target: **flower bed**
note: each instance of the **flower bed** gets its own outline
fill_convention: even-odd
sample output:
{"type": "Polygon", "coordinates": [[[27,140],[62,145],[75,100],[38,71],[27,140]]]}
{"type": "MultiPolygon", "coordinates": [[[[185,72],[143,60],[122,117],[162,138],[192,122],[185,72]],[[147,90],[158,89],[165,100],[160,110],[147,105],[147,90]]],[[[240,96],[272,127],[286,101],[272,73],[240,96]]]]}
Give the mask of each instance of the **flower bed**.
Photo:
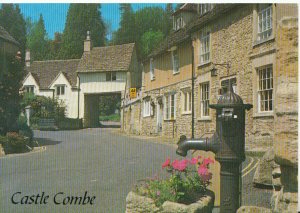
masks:
{"type": "Polygon", "coordinates": [[[167,170],[169,174],[166,179],[155,178],[147,179],[137,186],[135,187],[134,191],[129,193],[126,199],[126,213],[135,212],[174,212],[172,213],[181,212],[211,212],[213,207],[214,200],[214,196],[212,192],[207,190],[207,187],[210,183],[212,176],[208,169],[210,164],[215,162],[212,159],[199,157],[190,160],[186,159],[180,160],[175,160],[171,163],[170,159],[168,159],[162,164],[162,168],[167,170]],[[197,170],[194,169],[196,165],[197,170]]]}

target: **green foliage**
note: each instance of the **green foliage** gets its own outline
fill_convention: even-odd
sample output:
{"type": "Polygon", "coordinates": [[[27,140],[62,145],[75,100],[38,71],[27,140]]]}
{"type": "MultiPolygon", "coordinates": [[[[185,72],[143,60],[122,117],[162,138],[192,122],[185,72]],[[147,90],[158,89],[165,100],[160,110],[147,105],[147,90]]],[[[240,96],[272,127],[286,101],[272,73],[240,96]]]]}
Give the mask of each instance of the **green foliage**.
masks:
{"type": "Polygon", "coordinates": [[[60,50],[59,57],[60,59],[81,58],[83,51],[83,41],[86,39],[87,31],[91,31],[91,39],[93,43],[93,46],[103,46],[105,43],[105,25],[102,19],[100,10],[101,6],[100,4],[71,4],[68,11],[66,23],[64,31],[62,38],[62,45],[60,50]]]}
{"type": "Polygon", "coordinates": [[[21,116],[21,114],[18,119],[18,124],[19,134],[25,137],[29,138],[30,141],[32,141],[33,137],[33,132],[27,124],[27,120],[25,116],[21,116]]]}
{"type": "Polygon", "coordinates": [[[19,42],[22,55],[22,62],[23,62],[25,58],[26,38],[26,24],[22,14],[21,13],[19,6],[16,4],[2,4],[2,6],[0,10],[0,25],[5,28],[8,33],[19,42]]]}
{"type": "Polygon", "coordinates": [[[172,27],[172,5],[170,5],[164,10],[160,7],[146,7],[133,13],[133,11],[130,4],[121,4],[120,8],[121,12],[121,16],[120,27],[113,37],[113,43],[118,44],[122,44],[131,42],[135,42],[137,46],[138,56],[142,59],[147,56],[148,53],[152,51],[155,46],[154,43],[152,46],[151,42],[155,43],[159,40],[161,41],[164,37],[168,35],[172,27]],[[149,32],[152,32],[152,36],[149,35],[149,32]],[[150,42],[149,43],[145,37],[147,37],[150,42]],[[153,35],[155,32],[156,36],[153,35]],[[161,37],[161,32],[162,33],[162,39],[161,37]],[[148,27],[151,26],[151,29],[148,27]]]}
{"type": "Polygon", "coordinates": [[[99,108],[100,116],[105,116],[114,114],[116,109],[120,110],[120,103],[121,99],[120,94],[116,94],[114,95],[106,95],[100,96],[99,104],[99,108]]]}
{"type": "Polygon", "coordinates": [[[30,142],[31,141],[27,138],[15,132],[8,132],[6,136],[7,137],[0,137],[0,142],[2,145],[4,149],[5,154],[18,153],[28,152],[29,150],[28,145],[29,147],[30,142]]]}
{"type": "Polygon", "coordinates": [[[22,65],[20,61],[16,59],[14,55],[7,55],[0,51],[0,134],[5,135],[7,131],[18,131],[17,126],[17,122],[20,111],[20,107],[19,102],[20,102],[19,89],[21,86],[21,81],[24,75],[24,71],[22,65]]]}
{"type": "Polygon", "coordinates": [[[152,198],[157,206],[160,207],[165,201],[169,201],[181,203],[188,204],[195,202],[205,193],[206,189],[210,182],[211,177],[212,179],[211,173],[208,172],[209,164],[215,162],[209,158],[205,159],[205,157],[201,163],[200,159],[201,157],[196,158],[192,158],[191,160],[184,159],[180,161],[176,160],[171,163],[169,159],[164,163],[163,162],[162,168],[166,168],[170,175],[167,179],[161,179],[157,177],[144,181],[140,186],[137,186],[135,190],[138,194],[152,198]],[[198,165],[198,173],[195,168],[190,168],[189,165],[198,165]]]}
{"type": "Polygon", "coordinates": [[[116,121],[116,122],[120,121],[120,114],[110,114],[112,115],[103,116],[99,116],[99,121],[116,121]]]}
{"type": "Polygon", "coordinates": [[[60,120],[59,120],[58,124],[58,128],[64,130],[69,130],[82,129],[83,127],[82,119],[65,118],[60,120]]]}
{"type": "Polygon", "coordinates": [[[44,118],[54,118],[56,122],[65,118],[65,106],[61,103],[59,103],[57,99],[53,99],[49,97],[41,96],[35,96],[29,93],[25,93],[23,97],[21,104],[22,108],[24,108],[29,105],[32,107],[33,113],[31,116],[30,121],[31,124],[37,124],[39,123],[39,119],[44,118]]]}
{"type": "Polygon", "coordinates": [[[152,31],[148,31],[144,33],[141,38],[141,54],[145,56],[149,55],[153,49],[159,45],[159,43],[163,40],[164,36],[162,32],[158,31],[156,32],[152,31]]]}
{"type": "Polygon", "coordinates": [[[31,59],[34,60],[45,60],[49,52],[49,45],[46,31],[42,14],[40,14],[40,18],[39,18],[38,22],[32,24],[29,19],[28,21],[28,25],[32,25],[31,29],[28,29],[29,33],[27,37],[27,45],[31,52],[31,59]]]}

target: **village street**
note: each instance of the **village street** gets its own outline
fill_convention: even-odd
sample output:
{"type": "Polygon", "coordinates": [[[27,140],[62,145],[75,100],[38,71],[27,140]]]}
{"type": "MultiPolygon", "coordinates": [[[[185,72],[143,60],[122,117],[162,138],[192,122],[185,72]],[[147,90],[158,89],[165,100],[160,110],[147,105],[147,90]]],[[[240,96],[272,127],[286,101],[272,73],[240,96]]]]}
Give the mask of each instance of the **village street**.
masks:
{"type": "MultiPolygon", "coordinates": [[[[7,156],[0,158],[0,212],[97,212],[103,213],[116,212],[125,212],[125,199],[127,194],[137,181],[154,175],[162,172],[161,167],[162,162],[168,157],[172,159],[179,158],[175,153],[176,147],[175,145],[155,143],[155,139],[149,139],[125,136],[119,133],[117,129],[106,129],[97,128],[93,129],[86,129],[74,131],[55,131],[49,132],[35,131],[35,136],[42,146],[46,146],[46,150],[40,152],[17,155],[7,156]],[[62,196],[83,196],[86,191],[88,196],[96,196],[94,205],[55,205],[53,202],[53,196],[59,192],[63,192],[62,196]],[[42,192],[50,196],[48,204],[34,204],[28,205],[12,204],[11,199],[12,195],[17,192],[21,192],[23,196],[28,195],[35,195],[42,192]]],[[[247,168],[243,175],[243,205],[251,205],[269,206],[268,201],[270,200],[271,190],[253,189],[251,182],[255,169],[251,170],[257,161],[255,158],[247,158],[243,166],[247,168]]],[[[17,196],[19,200],[21,195],[17,196]]]]}

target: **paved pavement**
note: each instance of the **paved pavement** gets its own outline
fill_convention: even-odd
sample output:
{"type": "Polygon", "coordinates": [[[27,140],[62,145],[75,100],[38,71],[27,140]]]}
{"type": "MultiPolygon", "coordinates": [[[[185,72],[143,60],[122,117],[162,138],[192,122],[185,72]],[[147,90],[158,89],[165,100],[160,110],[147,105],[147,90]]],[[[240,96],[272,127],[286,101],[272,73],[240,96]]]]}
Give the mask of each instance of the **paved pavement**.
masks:
{"type": "MultiPolygon", "coordinates": [[[[46,149],[38,152],[21,155],[6,156],[0,159],[0,212],[6,213],[13,212],[61,212],[98,212],[102,213],[119,212],[125,212],[125,199],[127,194],[137,181],[154,175],[163,172],[161,169],[161,164],[168,156],[173,159],[179,157],[175,155],[176,146],[168,144],[156,143],[158,139],[148,138],[133,138],[120,134],[116,134],[115,130],[97,128],[99,129],[87,129],[75,131],[63,131],[45,132],[35,131],[35,136],[46,149]],[[84,196],[85,191],[89,197],[96,196],[94,205],[55,205],[52,198],[59,192],[64,192],[58,196],[60,200],[68,196],[84,196]],[[17,192],[22,192],[14,197],[20,202],[22,196],[41,195],[43,191],[45,195],[49,195],[48,204],[12,204],[11,199],[12,195],[17,192]]],[[[249,157],[245,163],[244,168],[249,169],[243,173],[250,171],[243,179],[245,187],[243,191],[243,196],[246,204],[250,204],[255,201],[262,203],[269,201],[268,199],[270,190],[266,192],[262,191],[254,191],[251,182],[254,170],[249,171],[255,164],[255,160],[253,160],[252,166],[246,167],[252,162],[249,157]]]]}

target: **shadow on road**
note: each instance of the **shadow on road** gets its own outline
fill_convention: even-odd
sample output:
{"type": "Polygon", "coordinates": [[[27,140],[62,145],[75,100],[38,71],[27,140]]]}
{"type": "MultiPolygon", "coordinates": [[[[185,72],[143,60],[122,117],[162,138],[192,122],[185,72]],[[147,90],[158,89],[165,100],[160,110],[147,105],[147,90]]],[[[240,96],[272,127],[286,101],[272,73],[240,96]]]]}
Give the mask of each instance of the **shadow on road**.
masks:
{"type": "Polygon", "coordinates": [[[38,142],[40,146],[55,145],[59,144],[62,142],[60,141],[55,141],[48,138],[35,138],[38,142]]]}

